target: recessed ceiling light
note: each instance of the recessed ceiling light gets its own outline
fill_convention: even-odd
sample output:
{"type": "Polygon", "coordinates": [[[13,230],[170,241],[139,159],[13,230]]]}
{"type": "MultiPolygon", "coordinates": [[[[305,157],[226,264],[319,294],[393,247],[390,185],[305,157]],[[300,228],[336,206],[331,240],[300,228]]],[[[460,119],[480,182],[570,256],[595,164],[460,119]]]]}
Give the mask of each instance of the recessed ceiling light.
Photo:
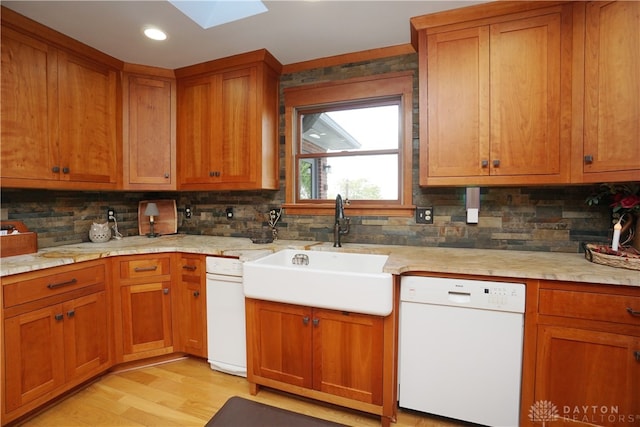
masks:
{"type": "Polygon", "coordinates": [[[161,30],[157,28],[149,27],[148,27],[144,29],[144,35],[151,39],[160,41],[165,40],[167,39],[167,35],[161,30]]]}

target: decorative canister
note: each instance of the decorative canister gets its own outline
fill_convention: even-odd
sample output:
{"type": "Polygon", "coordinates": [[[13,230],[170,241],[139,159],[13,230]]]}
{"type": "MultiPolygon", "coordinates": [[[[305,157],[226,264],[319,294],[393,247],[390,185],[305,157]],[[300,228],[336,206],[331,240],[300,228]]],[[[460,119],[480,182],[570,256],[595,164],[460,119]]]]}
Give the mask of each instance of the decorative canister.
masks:
{"type": "Polygon", "coordinates": [[[91,227],[89,231],[89,237],[92,242],[97,243],[103,243],[109,241],[111,238],[111,229],[109,226],[108,222],[101,224],[94,222],[91,227]]]}

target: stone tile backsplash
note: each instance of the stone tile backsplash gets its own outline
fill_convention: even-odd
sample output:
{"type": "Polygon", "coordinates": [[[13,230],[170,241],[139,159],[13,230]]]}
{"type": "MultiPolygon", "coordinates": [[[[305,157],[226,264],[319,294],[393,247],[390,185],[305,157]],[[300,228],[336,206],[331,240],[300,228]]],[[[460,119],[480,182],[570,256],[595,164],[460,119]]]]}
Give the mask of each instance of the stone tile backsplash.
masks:
{"type": "MultiPolygon", "coordinates": [[[[578,252],[581,242],[608,241],[611,231],[608,207],[591,208],[584,203],[585,198],[594,190],[594,186],[571,186],[558,188],[482,188],[479,224],[467,224],[464,201],[465,188],[415,189],[413,202],[419,206],[434,206],[434,223],[429,225],[416,224],[414,218],[382,217],[353,217],[350,233],[343,237],[343,242],[520,250],[578,252]]],[[[178,204],[179,233],[219,236],[248,237],[251,229],[266,227],[269,209],[281,206],[285,192],[187,192],[162,193],[72,192],[2,189],[2,209],[7,209],[9,219],[22,221],[33,231],[38,232],[38,243],[40,248],[89,241],[88,233],[91,222],[105,222],[107,207],[113,207],[117,214],[119,230],[125,236],[138,235],[137,209],[139,200],[174,198],[178,204]],[[192,219],[184,219],[184,206],[189,204],[193,211],[192,219]],[[225,214],[226,207],[234,207],[234,219],[228,220],[225,214]]],[[[285,211],[278,224],[279,238],[286,239],[332,241],[333,216],[289,216],[285,211]]]]}

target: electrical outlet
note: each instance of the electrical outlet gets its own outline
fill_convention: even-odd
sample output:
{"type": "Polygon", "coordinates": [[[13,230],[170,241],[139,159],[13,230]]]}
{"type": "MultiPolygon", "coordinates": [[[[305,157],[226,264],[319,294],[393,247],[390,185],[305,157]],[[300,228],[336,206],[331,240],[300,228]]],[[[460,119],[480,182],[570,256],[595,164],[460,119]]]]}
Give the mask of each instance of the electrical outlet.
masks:
{"type": "Polygon", "coordinates": [[[226,211],[226,218],[230,220],[233,219],[234,215],[233,208],[231,207],[227,207],[225,213],[226,211]]]}
{"type": "Polygon", "coordinates": [[[417,207],[416,210],[415,219],[417,224],[433,224],[433,207],[417,207]]]}
{"type": "Polygon", "coordinates": [[[108,221],[116,221],[116,213],[114,209],[112,208],[107,208],[107,215],[108,221]]]}
{"type": "Polygon", "coordinates": [[[184,209],[185,217],[186,219],[190,219],[192,216],[193,211],[192,210],[191,206],[187,205],[186,207],[185,205],[185,211],[184,209]]]}

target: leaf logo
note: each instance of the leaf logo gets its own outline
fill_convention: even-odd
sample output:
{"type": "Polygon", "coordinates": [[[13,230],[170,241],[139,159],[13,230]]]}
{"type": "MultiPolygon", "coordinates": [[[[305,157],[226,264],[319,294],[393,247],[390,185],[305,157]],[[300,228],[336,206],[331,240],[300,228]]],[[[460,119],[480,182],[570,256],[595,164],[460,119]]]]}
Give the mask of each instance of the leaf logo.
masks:
{"type": "Polygon", "coordinates": [[[530,407],[529,412],[529,419],[533,422],[542,422],[543,427],[545,427],[546,422],[552,421],[556,421],[559,417],[558,408],[550,401],[542,400],[544,401],[537,401],[530,407]]]}

